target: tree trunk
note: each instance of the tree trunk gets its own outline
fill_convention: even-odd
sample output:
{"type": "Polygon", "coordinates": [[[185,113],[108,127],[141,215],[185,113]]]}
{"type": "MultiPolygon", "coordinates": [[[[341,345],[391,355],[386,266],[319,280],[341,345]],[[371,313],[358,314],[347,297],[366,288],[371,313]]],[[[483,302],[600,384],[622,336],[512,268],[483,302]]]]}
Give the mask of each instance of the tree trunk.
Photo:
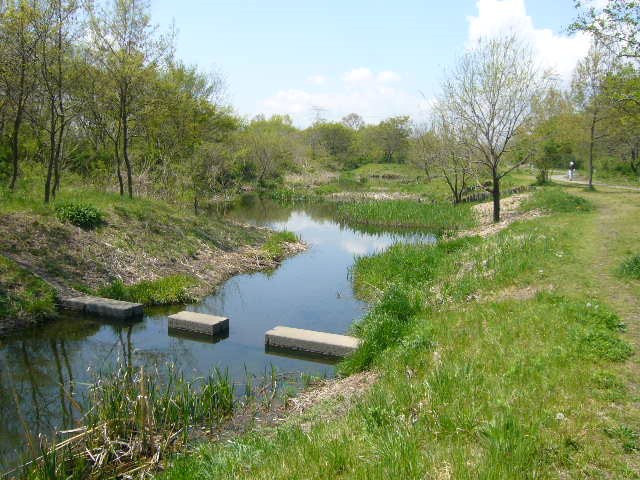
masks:
{"type": "Polygon", "coordinates": [[[501,197],[500,184],[500,179],[498,176],[496,171],[493,171],[492,176],[493,174],[493,186],[492,190],[493,206],[493,219],[494,223],[500,222],[500,201],[501,197]]]}
{"type": "Polygon", "coordinates": [[[132,173],[131,165],[128,153],[128,145],[129,141],[128,130],[128,117],[126,105],[126,100],[128,93],[126,85],[122,87],[121,94],[121,108],[120,110],[121,114],[122,130],[123,150],[123,154],[127,175],[127,182],[128,194],[130,198],[133,198],[132,173]]]}
{"type": "Polygon", "coordinates": [[[589,188],[593,188],[593,173],[594,169],[593,160],[593,156],[595,140],[596,113],[592,117],[590,132],[589,156],[588,173],[589,176],[588,181],[589,188]]]}
{"type": "Polygon", "coordinates": [[[11,137],[11,147],[12,169],[12,174],[10,184],[10,189],[14,190],[18,178],[19,172],[19,132],[21,127],[22,117],[22,110],[19,106],[14,122],[13,129],[11,137]]]}
{"type": "Polygon", "coordinates": [[[47,169],[47,174],[45,183],[44,202],[49,204],[51,197],[51,184],[55,161],[55,150],[56,140],[55,136],[56,132],[56,124],[55,99],[51,99],[50,106],[50,111],[49,152],[49,157],[47,169]]]}

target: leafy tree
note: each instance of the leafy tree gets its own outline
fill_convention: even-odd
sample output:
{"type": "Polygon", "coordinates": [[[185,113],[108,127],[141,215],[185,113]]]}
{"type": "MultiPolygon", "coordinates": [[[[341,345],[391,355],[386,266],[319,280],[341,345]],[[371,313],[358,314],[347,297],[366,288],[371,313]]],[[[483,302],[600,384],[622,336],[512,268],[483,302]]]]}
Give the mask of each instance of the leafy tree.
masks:
{"type": "Polygon", "coordinates": [[[594,43],[585,58],[578,63],[572,83],[572,89],[575,103],[583,114],[588,132],[588,186],[593,187],[594,157],[595,149],[598,142],[606,136],[606,131],[600,127],[601,122],[608,115],[606,98],[603,94],[604,84],[607,76],[611,70],[611,64],[604,51],[594,43]]]}
{"type": "MultiPolygon", "coordinates": [[[[153,71],[159,66],[169,50],[167,39],[157,38],[148,13],[149,6],[146,0],[113,0],[110,9],[90,10],[91,42],[92,59],[105,74],[103,79],[105,83],[104,93],[108,96],[110,108],[109,114],[117,124],[117,137],[126,169],[128,195],[133,198],[132,162],[130,156],[130,149],[132,137],[132,129],[138,116],[144,108],[144,97],[145,89],[153,71]]],[[[116,151],[118,166],[120,163],[120,152],[116,151]]]]}
{"type": "Polygon", "coordinates": [[[401,163],[405,161],[409,150],[409,140],[411,133],[410,117],[406,116],[392,117],[381,122],[376,128],[376,142],[382,152],[383,162],[390,163],[394,162],[401,163]]]}
{"type": "Polygon", "coordinates": [[[10,125],[10,137],[9,142],[12,170],[9,187],[14,190],[19,174],[21,136],[23,125],[29,106],[29,100],[36,86],[36,80],[35,61],[39,40],[35,27],[38,11],[35,5],[25,0],[14,0],[0,6],[0,80],[2,86],[3,98],[10,125]]]}

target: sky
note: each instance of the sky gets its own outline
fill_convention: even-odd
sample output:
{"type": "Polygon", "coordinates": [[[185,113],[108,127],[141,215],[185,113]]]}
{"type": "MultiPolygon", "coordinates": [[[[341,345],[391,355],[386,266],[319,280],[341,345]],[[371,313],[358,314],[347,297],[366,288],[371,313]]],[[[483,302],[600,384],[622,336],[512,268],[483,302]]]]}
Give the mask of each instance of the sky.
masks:
{"type": "Polygon", "coordinates": [[[569,36],[566,29],[576,15],[572,0],[255,0],[151,0],[152,21],[163,30],[174,24],[177,30],[176,51],[178,58],[205,71],[216,71],[223,77],[227,86],[226,99],[238,113],[249,118],[259,114],[290,114],[297,126],[307,126],[318,115],[327,120],[337,120],[351,112],[359,113],[367,122],[374,123],[393,115],[411,115],[417,122],[425,118],[430,104],[437,95],[446,70],[480,38],[513,31],[530,44],[541,65],[554,71],[564,83],[568,83],[576,62],[586,54],[590,40],[583,34],[569,36]]]}

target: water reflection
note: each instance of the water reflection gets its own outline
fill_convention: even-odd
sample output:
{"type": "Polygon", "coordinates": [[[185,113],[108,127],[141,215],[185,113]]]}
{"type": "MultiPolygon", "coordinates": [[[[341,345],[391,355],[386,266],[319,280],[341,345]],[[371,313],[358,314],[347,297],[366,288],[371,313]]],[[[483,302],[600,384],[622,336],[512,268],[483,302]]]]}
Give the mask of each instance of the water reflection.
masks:
{"type": "Polygon", "coordinates": [[[282,372],[299,372],[331,376],[335,370],[333,364],[264,350],[264,333],[278,324],[337,333],[346,333],[352,322],[363,315],[366,305],[354,297],[348,273],[355,256],[368,254],[386,248],[396,242],[434,241],[432,236],[402,232],[389,232],[351,227],[333,220],[335,206],[324,204],[285,207],[257,197],[245,197],[232,207],[224,206],[224,215],[234,220],[296,232],[311,247],[308,251],[287,260],[276,271],[235,276],[224,284],[219,290],[199,304],[187,306],[190,310],[230,317],[229,337],[211,340],[176,334],[168,331],[167,315],[185,307],[147,311],[143,320],[136,323],[109,322],[76,316],[66,318],[0,341],[0,471],[13,462],[26,446],[25,426],[31,432],[49,432],[55,429],[73,428],[86,382],[92,381],[94,371],[110,369],[119,363],[131,367],[143,364],[151,368],[169,363],[175,364],[188,377],[208,374],[216,367],[227,372],[236,383],[243,384],[247,374],[262,375],[273,367],[282,372]]]}

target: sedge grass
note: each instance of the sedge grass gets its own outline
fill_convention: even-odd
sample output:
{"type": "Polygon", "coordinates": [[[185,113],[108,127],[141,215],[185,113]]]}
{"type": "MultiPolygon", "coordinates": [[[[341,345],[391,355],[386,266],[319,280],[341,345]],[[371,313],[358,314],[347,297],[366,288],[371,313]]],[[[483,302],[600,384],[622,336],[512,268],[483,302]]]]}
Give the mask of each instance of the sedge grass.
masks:
{"type": "Polygon", "coordinates": [[[396,201],[368,202],[361,202],[345,204],[340,204],[337,209],[337,218],[343,222],[370,226],[407,228],[418,229],[436,234],[442,234],[474,226],[475,218],[470,205],[455,205],[448,203],[437,203],[433,204],[400,200],[396,201]]]}

